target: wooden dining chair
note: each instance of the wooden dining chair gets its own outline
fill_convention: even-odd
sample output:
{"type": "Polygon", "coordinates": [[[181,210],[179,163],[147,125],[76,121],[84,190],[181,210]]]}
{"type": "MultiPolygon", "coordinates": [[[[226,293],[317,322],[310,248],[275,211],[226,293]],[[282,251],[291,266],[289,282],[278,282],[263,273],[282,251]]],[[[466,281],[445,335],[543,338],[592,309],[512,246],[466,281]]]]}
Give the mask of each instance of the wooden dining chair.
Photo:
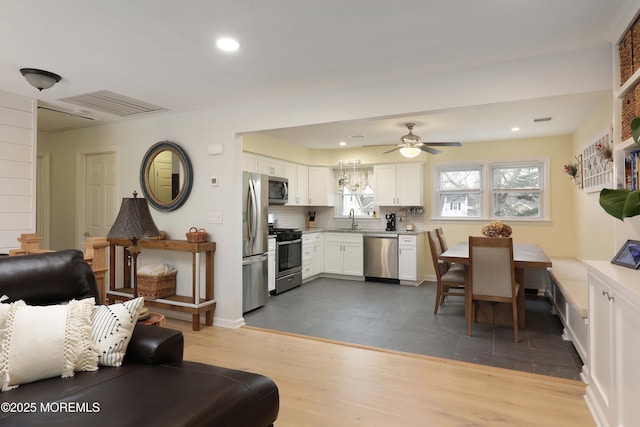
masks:
{"type": "Polygon", "coordinates": [[[513,250],[513,242],[511,238],[480,237],[469,236],[469,255],[468,276],[470,284],[471,296],[467,301],[467,331],[469,336],[471,335],[472,323],[475,318],[476,301],[486,301],[506,303],[510,303],[512,307],[514,342],[518,342],[518,313],[517,298],[520,286],[515,280],[515,274],[513,250]]]}
{"type": "MultiPolygon", "coordinates": [[[[444,233],[443,228],[439,227],[435,229],[440,245],[441,250],[443,253],[447,251],[448,247],[444,233]]],[[[457,269],[464,270],[465,268],[464,264],[459,263],[455,263],[443,262],[448,269],[452,268],[457,269]]]]}
{"type": "MultiPolygon", "coordinates": [[[[434,314],[437,314],[439,306],[443,304],[446,296],[462,296],[468,298],[470,297],[467,285],[467,280],[464,269],[454,269],[448,268],[448,265],[442,262],[439,258],[443,251],[440,245],[436,230],[429,230],[427,234],[436,276],[436,296],[435,301],[434,314]]],[[[467,305],[465,301],[465,316],[467,316],[467,305]]]]}

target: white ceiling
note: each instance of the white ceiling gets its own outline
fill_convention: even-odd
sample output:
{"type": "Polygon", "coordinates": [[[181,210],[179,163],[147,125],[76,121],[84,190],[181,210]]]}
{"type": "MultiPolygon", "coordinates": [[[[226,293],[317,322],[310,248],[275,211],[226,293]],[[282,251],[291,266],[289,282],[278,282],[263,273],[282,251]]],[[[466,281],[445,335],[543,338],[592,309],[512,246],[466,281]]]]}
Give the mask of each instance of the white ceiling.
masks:
{"type": "MultiPolygon", "coordinates": [[[[498,63],[610,45],[615,13],[626,0],[398,0],[392,1],[362,0],[178,0],[59,0],[55,2],[0,0],[0,90],[36,98],[42,106],[72,113],[72,116],[39,109],[39,130],[62,130],[126,119],[86,109],[74,116],[74,106],[59,99],[107,90],[168,109],[167,114],[303,94],[337,90],[498,63]],[[45,69],[62,75],[62,81],[50,89],[40,92],[28,85],[18,71],[24,67],[45,69]],[[216,37],[232,34],[242,45],[241,51],[231,54],[220,52],[213,47],[216,37]]],[[[415,132],[426,141],[440,140],[470,142],[479,140],[513,138],[511,127],[520,126],[518,137],[571,133],[608,93],[600,91],[511,103],[445,111],[417,112],[409,117],[382,118],[271,131],[270,135],[318,148],[334,148],[340,139],[355,145],[348,135],[366,135],[357,145],[394,143],[407,132],[402,123],[416,122],[415,132]],[[550,115],[553,121],[532,125],[531,119],[550,115]]]]}

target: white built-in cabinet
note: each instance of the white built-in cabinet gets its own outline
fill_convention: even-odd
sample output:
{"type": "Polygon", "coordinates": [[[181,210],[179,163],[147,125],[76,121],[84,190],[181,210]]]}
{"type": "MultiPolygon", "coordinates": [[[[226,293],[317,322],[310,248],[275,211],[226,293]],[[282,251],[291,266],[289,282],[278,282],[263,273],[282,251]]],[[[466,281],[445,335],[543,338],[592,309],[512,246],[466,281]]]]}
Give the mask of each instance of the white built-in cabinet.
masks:
{"type": "Polygon", "coordinates": [[[315,277],[323,272],[324,257],[323,236],[323,232],[317,232],[313,233],[305,233],[302,238],[302,281],[315,277]]]}
{"type": "Polygon", "coordinates": [[[633,118],[640,115],[640,68],[636,56],[638,49],[637,45],[640,32],[640,21],[636,21],[640,10],[634,15],[629,15],[629,20],[626,27],[619,28],[618,41],[614,48],[613,63],[614,83],[613,87],[614,97],[614,120],[613,127],[614,151],[613,155],[614,165],[614,187],[623,188],[625,184],[625,152],[639,151],[640,149],[631,136],[630,123],[633,118]],[[624,46],[628,46],[629,54],[625,55],[620,52],[624,50],[624,46]],[[622,64],[621,55],[627,57],[626,64],[622,64]],[[620,71],[625,68],[625,72],[620,71]]]}
{"type": "Polygon", "coordinates": [[[423,206],[423,164],[420,162],[412,163],[385,164],[374,165],[375,195],[375,205],[380,206],[423,206]]]}
{"type": "Polygon", "coordinates": [[[308,166],[308,190],[309,206],[335,206],[334,193],[334,189],[333,174],[331,169],[327,167],[315,166],[308,166]]]}
{"type": "Polygon", "coordinates": [[[363,276],[364,272],[363,265],[364,261],[363,250],[363,233],[331,233],[324,233],[324,272],[331,274],[355,276],[363,276]]]}
{"type": "Polygon", "coordinates": [[[640,353],[640,277],[640,271],[614,265],[607,261],[584,261],[588,271],[589,301],[589,339],[588,384],[586,390],[586,401],[597,424],[601,426],[636,426],[640,417],[640,407],[638,403],[640,395],[640,365],[637,358],[640,353]]]}
{"type": "Polygon", "coordinates": [[[289,194],[287,206],[304,206],[308,205],[309,198],[308,193],[309,189],[308,166],[286,162],[284,165],[284,169],[285,177],[288,181],[289,194]]]}

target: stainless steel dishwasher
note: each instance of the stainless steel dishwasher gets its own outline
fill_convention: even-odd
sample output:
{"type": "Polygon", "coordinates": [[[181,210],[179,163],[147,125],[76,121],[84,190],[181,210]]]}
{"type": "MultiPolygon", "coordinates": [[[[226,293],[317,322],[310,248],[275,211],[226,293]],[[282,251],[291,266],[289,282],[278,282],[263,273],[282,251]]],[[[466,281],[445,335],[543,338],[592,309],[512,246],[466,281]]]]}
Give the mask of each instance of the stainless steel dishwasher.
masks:
{"type": "Polygon", "coordinates": [[[365,279],[383,279],[386,281],[398,282],[398,235],[395,233],[381,233],[379,234],[364,234],[363,238],[364,242],[364,271],[365,279]]]}

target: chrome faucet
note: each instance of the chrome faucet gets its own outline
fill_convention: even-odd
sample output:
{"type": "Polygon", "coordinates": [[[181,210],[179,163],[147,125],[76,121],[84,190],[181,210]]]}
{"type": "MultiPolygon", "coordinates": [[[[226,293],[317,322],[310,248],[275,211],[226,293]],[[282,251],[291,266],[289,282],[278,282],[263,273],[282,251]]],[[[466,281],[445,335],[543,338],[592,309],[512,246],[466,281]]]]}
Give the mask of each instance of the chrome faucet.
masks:
{"type": "Polygon", "coordinates": [[[354,230],[356,229],[357,225],[355,222],[355,213],[353,208],[351,208],[349,214],[349,218],[353,219],[352,220],[351,225],[351,229],[354,230]]]}

